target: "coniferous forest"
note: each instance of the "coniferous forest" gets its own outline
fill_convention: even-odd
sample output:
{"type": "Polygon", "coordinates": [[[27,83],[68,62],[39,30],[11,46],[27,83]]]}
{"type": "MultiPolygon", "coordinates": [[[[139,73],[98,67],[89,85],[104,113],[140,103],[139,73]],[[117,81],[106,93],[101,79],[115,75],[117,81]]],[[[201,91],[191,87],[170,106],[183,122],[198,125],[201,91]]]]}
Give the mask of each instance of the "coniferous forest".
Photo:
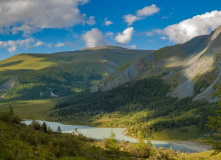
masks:
{"type": "Polygon", "coordinates": [[[215,111],[219,109],[219,105],[216,103],[209,103],[203,100],[192,101],[192,97],[185,98],[180,100],[176,98],[168,96],[170,86],[161,79],[157,78],[150,78],[141,80],[130,82],[121,86],[108,91],[101,91],[93,93],[86,91],[79,94],[67,97],[58,103],[55,107],[55,112],[49,116],[49,120],[57,120],[63,122],[69,122],[77,124],[84,124],[97,126],[120,127],[128,127],[128,135],[135,137],[150,138],[155,138],[148,136],[152,133],[157,133],[163,130],[172,131],[176,130],[180,133],[181,137],[174,137],[174,139],[193,139],[202,136],[211,131],[206,125],[209,119],[208,117],[214,115],[215,111]]]}

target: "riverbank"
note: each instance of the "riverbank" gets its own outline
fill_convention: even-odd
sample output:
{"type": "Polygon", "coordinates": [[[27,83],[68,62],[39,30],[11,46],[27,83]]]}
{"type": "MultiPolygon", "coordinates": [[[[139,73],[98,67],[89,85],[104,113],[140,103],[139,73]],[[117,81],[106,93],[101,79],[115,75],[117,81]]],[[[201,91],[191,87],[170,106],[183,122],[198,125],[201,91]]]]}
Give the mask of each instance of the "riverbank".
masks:
{"type": "MultiPolygon", "coordinates": [[[[115,133],[116,137],[115,137],[117,141],[123,141],[132,143],[136,143],[139,141],[136,139],[125,135],[126,128],[106,128],[92,127],[80,125],[69,125],[56,122],[43,121],[39,120],[38,122],[41,124],[44,122],[53,130],[56,131],[59,125],[63,133],[72,133],[76,127],[78,131],[87,137],[95,139],[101,140],[105,138],[108,138],[112,130],[115,133]]],[[[151,140],[151,143],[158,148],[162,147],[166,149],[170,149],[171,148],[175,151],[186,152],[190,153],[207,151],[211,148],[206,147],[208,146],[203,146],[203,144],[198,144],[197,142],[187,141],[167,141],[151,140]]],[[[32,120],[25,120],[25,124],[29,125],[30,123],[31,125],[32,120]]]]}

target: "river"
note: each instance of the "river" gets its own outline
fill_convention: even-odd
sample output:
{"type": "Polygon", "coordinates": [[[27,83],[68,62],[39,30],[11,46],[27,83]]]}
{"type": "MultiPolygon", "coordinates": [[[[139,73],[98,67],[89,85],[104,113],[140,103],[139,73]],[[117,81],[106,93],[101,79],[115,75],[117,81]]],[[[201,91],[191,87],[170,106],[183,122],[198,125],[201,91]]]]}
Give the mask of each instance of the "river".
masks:
{"type": "MultiPolygon", "coordinates": [[[[70,125],[62,124],[57,122],[53,122],[37,120],[41,125],[44,121],[52,130],[56,131],[59,125],[63,133],[72,133],[76,127],[78,131],[87,137],[88,137],[100,140],[104,138],[108,138],[111,132],[112,129],[115,134],[116,134],[116,137],[117,141],[128,141],[132,143],[136,143],[138,140],[124,135],[122,134],[123,132],[126,128],[102,128],[85,126],[77,125],[70,125]]],[[[209,148],[203,145],[201,145],[198,143],[190,141],[159,141],[153,140],[150,142],[158,148],[161,147],[165,147],[163,148],[168,149],[172,148],[175,151],[180,150],[180,152],[194,153],[195,152],[203,152],[209,150],[209,148]]],[[[25,120],[24,123],[28,125],[31,124],[32,120],[25,120]]]]}

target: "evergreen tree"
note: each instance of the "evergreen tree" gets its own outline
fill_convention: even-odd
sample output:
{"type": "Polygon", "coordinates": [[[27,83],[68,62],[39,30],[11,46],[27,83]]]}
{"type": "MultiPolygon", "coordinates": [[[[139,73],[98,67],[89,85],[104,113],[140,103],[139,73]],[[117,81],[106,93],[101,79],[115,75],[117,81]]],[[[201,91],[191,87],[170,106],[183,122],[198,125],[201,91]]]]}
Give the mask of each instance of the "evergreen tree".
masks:
{"type": "Polygon", "coordinates": [[[210,120],[209,121],[208,128],[209,126],[212,130],[213,128],[214,134],[212,135],[214,135],[213,139],[211,139],[210,138],[209,143],[213,145],[213,151],[214,149],[215,153],[217,153],[221,152],[221,110],[220,110],[216,112],[216,116],[214,117],[209,117],[210,120]]]}
{"type": "Polygon", "coordinates": [[[116,137],[116,135],[113,131],[112,129],[109,137],[109,138],[106,139],[106,148],[110,149],[112,151],[118,151],[119,149],[119,148],[116,142],[117,142],[116,137]]]}
{"type": "Polygon", "coordinates": [[[43,130],[46,134],[47,132],[47,126],[45,122],[43,122],[42,127],[43,130]]]}
{"type": "Polygon", "coordinates": [[[57,132],[62,133],[62,131],[60,127],[61,126],[59,126],[58,125],[57,132]]]}

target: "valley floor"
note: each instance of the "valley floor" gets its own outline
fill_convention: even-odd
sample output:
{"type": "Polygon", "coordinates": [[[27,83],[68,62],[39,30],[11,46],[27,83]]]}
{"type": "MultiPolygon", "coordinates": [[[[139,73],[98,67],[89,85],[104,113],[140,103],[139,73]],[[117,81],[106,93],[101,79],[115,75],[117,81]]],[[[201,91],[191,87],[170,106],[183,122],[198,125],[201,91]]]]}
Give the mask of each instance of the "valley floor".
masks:
{"type": "MultiPolygon", "coordinates": [[[[12,105],[14,112],[20,116],[25,119],[34,119],[45,120],[47,117],[52,111],[56,103],[56,101],[52,100],[37,100],[33,101],[21,101],[10,103],[1,103],[0,106],[0,111],[4,111],[8,110],[10,105],[12,105]]],[[[162,153],[163,155],[167,155],[168,158],[164,158],[167,159],[175,159],[173,160],[180,159],[191,159],[196,160],[201,159],[210,160],[216,160],[221,159],[221,153],[213,155],[213,151],[209,151],[200,153],[184,153],[186,154],[181,153],[177,153],[165,150],[160,151],[160,149],[155,152],[162,153]]],[[[161,140],[160,139],[160,138],[164,140],[171,140],[171,138],[167,136],[165,136],[165,133],[171,134],[168,130],[167,132],[161,133],[157,133],[155,139],[161,140]],[[162,135],[164,135],[163,139],[162,135]]],[[[102,144],[99,141],[94,143],[96,146],[100,146],[101,148],[105,148],[104,144],[102,144]]],[[[121,146],[121,142],[117,145],[121,146]]],[[[126,150],[130,152],[132,151],[126,150]]],[[[117,127],[122,127],[120,126],[119,126],[117,127]]]]}

